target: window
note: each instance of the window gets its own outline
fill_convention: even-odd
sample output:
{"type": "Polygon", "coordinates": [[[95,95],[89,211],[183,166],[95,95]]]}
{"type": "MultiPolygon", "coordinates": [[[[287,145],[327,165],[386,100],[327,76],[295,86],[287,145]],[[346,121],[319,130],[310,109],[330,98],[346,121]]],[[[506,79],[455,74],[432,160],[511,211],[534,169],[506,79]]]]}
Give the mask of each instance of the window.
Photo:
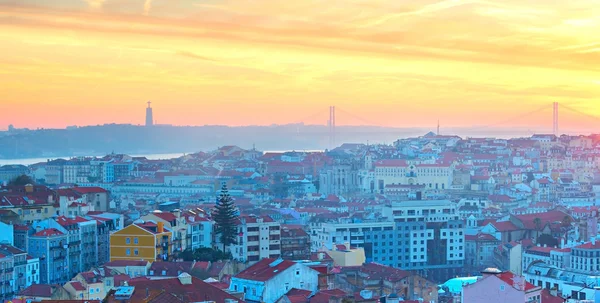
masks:
{"type": "Polygon", "coordinates": [[[131,244],[131,239],[128,237],[127,237],[125,242],[127,243],[125,244],[131,244]]]}
{"type": "Polygon", "coordinates": [[[505,285],[500,285],[500,291],[504,291],[505,289],[505,285]]]}
{"type": "Polygon", "coordinates": [[[134,244],[138,244],[139,242],[138,243],[138,239],[136,236],[134,239],[134,244]]]}
{"type": "Polygon", "coordinates": [[[100,292],[99,288],[96,288],[96,293],[99,293],[100,292]]]}
{"type": "Polygon", "coordinates": [[[130,249],[126,249],[126,255],[129,256],[131,255],[131,250],[130,249]]]}
{"type": "Polygon", "coordinates": [[[134,255],[137,256],[139,255],[139,253],[138,249],[134,249],[134,255]]]}
{"type": "Polygon", "coordinates": [[[296,276],[300,276],[300,270],[298,269],[297,268],[295,272],[296,276]]]}
{"type": "Polygon", "coordinates": [[[94,289],[92,287],[89,292],[91,293],[89,294],[93,294],[94,293],[94,289]]]}

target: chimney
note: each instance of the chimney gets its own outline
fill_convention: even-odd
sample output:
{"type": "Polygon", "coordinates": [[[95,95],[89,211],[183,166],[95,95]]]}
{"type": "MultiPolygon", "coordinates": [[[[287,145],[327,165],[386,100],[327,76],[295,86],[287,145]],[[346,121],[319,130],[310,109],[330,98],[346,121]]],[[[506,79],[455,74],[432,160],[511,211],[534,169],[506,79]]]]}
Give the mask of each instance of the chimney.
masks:
{"type": "Polygon", "coordinates": [[[48,195],[48,199],[47,200],[48,204],[52,204],[53,202],[53,196],[52,195],[48,195]]]}
{"type": "Polygon", "coordinates": [[[175,209],[173,212],[173,214],[177,217],[175,218],[180,218],[181,214],[181,211],[179,209],[175,209]]]}
{"type": "Polygon", "coordinates": [[[28,193],[32,193],[33,191],[33,185],[31,184],[27,184],[23,187],[25,188],[25,192],[28,193]]]}
{"type": "Polygon", "coordinates": [[[344,245],[346,248],[346,250],[350,250],[351,247],[349,242],[345,242],[344,245]]]}
{"type": "Polygon", "coordinates": [[[560,244],[560,249],[563,249],[565,245],[565,239],[561,237],[560,244]]]}
{"type": "Polygon", "coordinates": [[[594,236],[592,237],[591,238],[591,242],[594,247],[596,243],[596,237],[594,236]]]}
{"type": "Polygon", "coordinates": [[[324,252],[318,252],[318,260],[321,261],[324,259],[324,252]]]}
{"type": "Polygon", "coordinates": [[[164,231],[164,223],[162,222],[158,222],[157,225],[157,233],[163,233],[164,231]]]}

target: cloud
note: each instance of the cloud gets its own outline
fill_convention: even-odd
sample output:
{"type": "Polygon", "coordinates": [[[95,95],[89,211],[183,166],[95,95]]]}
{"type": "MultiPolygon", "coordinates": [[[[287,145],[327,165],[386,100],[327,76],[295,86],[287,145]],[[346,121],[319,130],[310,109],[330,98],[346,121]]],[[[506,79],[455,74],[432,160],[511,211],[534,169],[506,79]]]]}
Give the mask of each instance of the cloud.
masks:
{"type": "Polygon", "coordinates": [[[100,11],[104,8],[103,7],[105,0],[86,0],[84,1],[88,3],[90,9],[94,11],[100,11]]]}
{"type": "Polygon", "coordinates": [[[145,0],[144,5],[144,10],[143,14],[147,16],[148,16],[152,7],[152,0],[145,0]]]}
{"type": "Polygon", "coordinates": [[[200,60],[206,61],[217,62],[218,60],[211,58],[195,54],[195,53],[187,51],[177,51],[176,54],[185,57],[200,60]]]}

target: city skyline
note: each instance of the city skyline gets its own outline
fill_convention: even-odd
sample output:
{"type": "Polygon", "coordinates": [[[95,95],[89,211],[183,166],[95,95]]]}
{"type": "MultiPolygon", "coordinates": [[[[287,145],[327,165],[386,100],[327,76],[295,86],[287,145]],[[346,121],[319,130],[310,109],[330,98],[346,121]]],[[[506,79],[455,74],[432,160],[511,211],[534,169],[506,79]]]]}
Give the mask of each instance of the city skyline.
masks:
{"type": "MultiPolygon", "coordinates": [[[[551,103],[555,101],[594,116],[600,115],[600,108],[594,99],[600,92],[600,72],[592,64],[598,60],[598,43],[592,33],[599,29],[600,21],[593,13],[594,2],[582,0],[543,6],[533,1],[408,1],[400,3],[389,1],[336,1],[324,9],[319,8],[320,0],[288,4],[248,1],[124,1],[62,1],[58,4],[32,0],[15,2],[0,0],[1,13],[0,34],[6,54],[0,61],[3,67],[0,78],[4,85],[0,105],[0,129],[6,129],[10,123],[18,127],[47,128],[118,123],[144,124],[144,102],[153,101],[155,123],[185,125],[221,124],[234,126],[299,123],[327,124],[327,106],[334,105],[361,118],[340,116],[336,125],[360,125],[370,121],[389,127],[424,127],[436,125],[438,118],[445,127],[464,127],[493,123],[548,105],[548,110],[520,123],[526,126],[552,125],[551,103]]],[[[562,115],[561,124],[590,129],[595,121],[562,115]]]]}

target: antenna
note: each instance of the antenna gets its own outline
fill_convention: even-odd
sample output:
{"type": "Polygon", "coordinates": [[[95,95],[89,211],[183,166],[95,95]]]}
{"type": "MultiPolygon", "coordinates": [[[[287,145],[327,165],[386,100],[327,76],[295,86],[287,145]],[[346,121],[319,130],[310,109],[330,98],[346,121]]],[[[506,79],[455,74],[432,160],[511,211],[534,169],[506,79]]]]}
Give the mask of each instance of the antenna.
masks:
{"type": "Polygon", "coordinates": [[[439,137],[440,133],[440,122],[438,118],[437,130],[437,134],[439,137]]]}

